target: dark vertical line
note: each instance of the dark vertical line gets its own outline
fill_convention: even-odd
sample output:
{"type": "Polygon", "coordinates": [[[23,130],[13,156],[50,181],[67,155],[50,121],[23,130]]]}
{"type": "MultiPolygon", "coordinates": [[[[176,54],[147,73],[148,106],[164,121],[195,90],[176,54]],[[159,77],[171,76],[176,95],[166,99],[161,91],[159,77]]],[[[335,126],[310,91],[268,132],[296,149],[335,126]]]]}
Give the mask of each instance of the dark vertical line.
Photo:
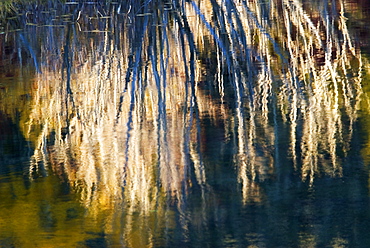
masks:
{"type": "Polygon", "coordinates": [[[37,57],[34,50],[33,49],[26,38],[24,36],[22,33],[19,33],[19,37],[21,41],[25,47],[29,52],[33,60],[37,73],[41,74],[42,73],[37,60],[37,57]]]}

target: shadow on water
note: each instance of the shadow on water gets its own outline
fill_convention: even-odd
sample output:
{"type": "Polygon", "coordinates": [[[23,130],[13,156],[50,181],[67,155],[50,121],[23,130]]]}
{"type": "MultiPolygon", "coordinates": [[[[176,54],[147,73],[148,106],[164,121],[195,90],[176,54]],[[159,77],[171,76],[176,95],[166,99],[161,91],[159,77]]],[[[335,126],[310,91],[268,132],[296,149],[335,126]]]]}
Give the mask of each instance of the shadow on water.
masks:
{"type": "MultiPolygon", "coordinates": [[[[11,118],[19,134],[12,134],[12,145],[28,144],[27,166],[22,167],[22,175],[30,182],[28,187],[17,186],[21,180],[14,175],[9,182],[0,182],[1,195],[7,197],[0,208],[0,246],[52,246],[58,244],[74,247],[306,247],[366,247],[370,242],[367,234],[369,216],[367,155],[368,131],[368,101],[366,84],[369,80],[368,3],[364,1],[230,1],[166,1],[145,1],[48,2],[40,5],[21,5],[17,18],[10,18],[0,31],[1,75],[14,75],[11,83],[1,78],[0,87],[1,124],[11,118]]],[[[7,161],[1,169],[6,175],[11,162],[7,161]]]]}

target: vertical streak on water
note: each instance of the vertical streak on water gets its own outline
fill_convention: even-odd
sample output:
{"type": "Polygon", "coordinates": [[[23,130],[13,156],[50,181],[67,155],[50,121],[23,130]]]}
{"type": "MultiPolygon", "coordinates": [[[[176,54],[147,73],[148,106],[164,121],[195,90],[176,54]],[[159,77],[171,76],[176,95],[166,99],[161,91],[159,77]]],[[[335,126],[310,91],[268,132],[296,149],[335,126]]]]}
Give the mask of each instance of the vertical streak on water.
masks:
{"type": "MultiPolygon", "coordinates": [[[[362,93],[362,88],[361,84],[362,76],[362,72],[363,67],[362,62],[361,52],[355,50],[352,44],[351,38],[346,23],[348,18],[344,16],[345,11],[344,6],[344,2],[345,1],[341,0],[339,4],[340,5],[339,18],[339,29],[342,30],[343,38],[343,43],[341,48],[340,46],[340,53],[337,57],[341,58],[339,66],[343,71],[343,75],[350,75],[351,63],[350,65],[351,55],[356,58],[359,64],[358,67],[358,71],[354,74],[352,79],[346,76],[342,83],[342,93],[344,100],[344,105],[346,113],[349,118],[349,125],[348,136],[352,138],[353,129],[353,125],[357,117],[356,112],[359,109],[359,105],[361,101],[362,93]],[[353,107],[352,101],[354,100],[355,103],[353,107]],[[349,69],[347,72],[347,67],[349,69]]],[[[345,151],[349,151],[349,144],[345,145],[345,151]]]]}
{"type": "MultiPolygon", "coordinates": [[[[163,70],[163,64],[162,42],[160,34],[158,30],[160,25],[155,25],[150,29],[152,30],[150,39],[152,40],[150,53],[151,59],[152,69],[156,87],[158,100],[157,101],[158,115],[155,119],[155,123],[157,135],[157,143],[158,169],[157,169],[159,178],[156,182],[158,186],[162,185],[166,194],[166,197],[172,197],[167,193],[171,193],[170,188],[168,184],[170,179],[167,178],[168,174],[166,167],[171,166],[167,163],[169,163],[167,141],[167,125],[166,102],[164,79],[158,72],[158,67],[163,70]],[[160,55],[160,65],[158,66],[157,58],[160,55]],[[158,52],[158,46],[160,49],[158,52]]],[[[170,219],[167,215],[169,211],[169,205],[170,199],[167,199],[166,204],[166,210],[165,233],[166,237],[168,237],[170,225],[168,221],[170,219]]],[[[155,18],[159,18],[156,15],[155,18]]]]}
{"type": "MultiPolygon", "coordinates": [[[[297,156],[296,152],[297,148],[296,149],[297,139],[296,135],[298,126],[297,123],[298,99],[297,95],[298,93],[296,88],[297,86],[294,79],[296,78],[295,71],[293,71],[294,74],[290,76],[294,80],[287,80],[290,84],[288,85],[286,90],[291,93],[290,108],[289,114],[290,126],[290,150],[293,162],[294,168],[297,169],[297,156]]],[[[297,67],[297,62],[294,55],[292,47],[293,43],[291,31],[291,24],[287,9],[283,7],[284,14],[284,18],[287,35],[287,45],[290,56],[293,69],[297,67]]]]}
{"type": "Polygon", "coordinates": [[[169,142],[174,134],[169,134],[169,126],[173,127],[176,125],[173,123],[176,119],[173,115],[170,123],[168,123],[169,116],[168,115],[167,109],[170,109],[173,105],[171,93],[167,86],[167,77],[166,73],[168,58],[168,43],[166,29],[166,23],[163,23],[163,18],[158,17],[159,22],[157,39],[158,43],[156,45],[159,49],[156,56],[159,56],[159,63],[160,79],[158,83],[158,90],[160,97],[159,106],[160,120],[159,118],[160,128],[160,146],[161,158],[160,166],[162,183],[165,187],[165,190],[168,194],[168,201],[175,193],[175,198],[181,201],[181,197],[175,189],[178,183],[178,167],[180,165],[173,161],[171,149],[169,142]]]}
{"type": "MultiPolygon", "coordinates": [[[[188,177],[190,173],[190,161],[187,155],[190,154],[190,146],[191,138],[190,140],[192,117],[192,106],[188,104],[191,103],[191,94],[189,93],[189,89],[191,86],[190,74],[188,64],[188,60],[186,50],[186,44],[185,39],[189,42],[190,53],[195,53],[192,35],[188,29],[189,27],[186,21],[186,14],[183,9],[183,13],[182,20],[179,16],[177,12],[174,13],[175,23],[174,29],[179,32],[177,39],[179,39],[178,43],[181,48],[181,52],[179,52],[180,60],[182,64],[185,75],[184,89],[185,93],[183,105],[182,107],[183,113],[182,121],[183,125],[183,135],[182,133],[183,141],[183,147],[181,148],[181,152],[183,157],[184,170],[183,168],[184,178],[188,177]]],[[[187,192],[187,185],[185,181],[182,182],[182,189],[184,193],[187,192]]],[[[175,2],[172,7],[175,8],[175,2]]]]}
{"type": "MultiPolygon", "coordinates": [[[[314,46],[313,39],[311,35],[312,31],[316,29],[312,25],[308,31],[306,26],[312,22],[309,18],[301,18],[306,16],[301,3],[295,1],[289,5],[292,24],[298,29],[298,33],[297,37],[292,37],[291,40],[296,39],[297,41],[292,43],[291,55],[294,59],[296,63],[294,67],[296,71],[294,80],[300,80],[296,75],[304,73],[313,75],[312,80],[305,80],[303,85],[307,95],[308,106],[302,111],[303,115],[303,130],[301,146],[302,156],[302,176],[305,180],[308,177],[311,185],[317,170],[319,155],[318,151],[319,141],[317,138],[317,133],[320,133],[322,128],[319,115],[321,115],[319,105],[320,105],[322,89],[322,82],[315,79],[317,73],[312,62],[310,63],[312,56],[312,50],[314,46]],[[300,54],[301,44],[303,42],[303,49],[305,57],[300,54]]],[[[297,108],[302,104],[299,104],[295,107],[297,108]]]]}
{"type": "MultiPolygon", "coordinates": [[[[344,75],[348,75],[347,69],[348,57],[347,52],[346,54],[347,46],[353,56],[356,56],[356,52],[353,46],[352,46],[346,23],[347,19],[344,15],[345,11],[344,10],[344,2],[340,1],[339,24],[339,29],[341,29],[343,33],[343,38],[344,40],[341,48],[340,49],[341,52],[340,55],[343,59],[342,58],[340,66],[342,69],[344,75]]],[[[354,89],[351,88],[351,83],[347,76],[342,84],[342,89],[344,101],[344,105],[346,110],[346,112],[349,117],[350,126],[349,135],[352,136],[352,129],[354,118],[357,118],[353,114],[351,108],[351,99],[354,98],[354,93],[359,98],[362,92],[352,92],[357,90],[356,87],[358,85],[354,85],[354,89]]],[[[348,147],[345,147],[345,151],[349,149],[348,147]]],[[[363,60],[359,59],[360,64],[363,60]]],[[[359,71],[359,77],[361,74],[359,71]]],[[[360,68],[361,71],[361,65],[360,68]]],[[[360,101],[355,101],[358,102],[360,101]]]]}
{"type": "Polygon", "coordinates": [[[70,39],[72,38],[71,29],[71,25],[68,25],[66,40],[64,48],[63,63],[62,71],[62,75],[64,75],[64,68],[66,71],[66,79],[65,77],[66,83],[66,87],[64,103],[65,103],[65,119],[67,123],[66,124],[67,128],[69,128],[69,113],[68,115],[69,109],[69,96],[71,96],[72,97],[71,80],[73,52],[73,48],[71,48],[70,39]]]}
{"type": "MultiPolygon", "coordinates": [[[[327,50],[325,58],[325,66],[328,74],[327,77],[328,85],[323,90],[328,92],[330,88],[332,88],[332,94],[321,93],[330,96],[325,100],[329,103],[325,106],[331,106],[327,109],[328,121],[327,125],[328,135],[328,139],[329,153],[331,157],[332,162],[334,171],[331,173],[335,174],[335,170],[337,169],[336,152],[336,136],[338,131],[339,135],[342,133],[337,123],[339,117],[338,114],[338,100],[339,96],[338,91],[338,87],[336,73],[336,68],[333,68],[333,52],[341,49],[336,46],[338,43],[335,37],[334,22],[335,18],[331,19],[331,18],[328,12],[328,1],[326,0],[324,6],[324,12],[326,28],[327,38],[326,36],[327,44],[327,50]],[[331,87],[330,82],[333,85],[331,87]]],[[[334,10],[334,6],[332,6],[332,11],[334,10]]],[[[334,1],[331,5],[335,5],[334,1]]],[[[333,12],[332,15],[336,15],[333,12]]]]}
{"type": "MultiPolygon", "coordinates": [[[[138,30],[139,34],[136,38],[136,46],[133,48],[135,49],[133,53],[135,58],[132,70],[133,70],[132,75],[130,99],[130,106],[126,125],[127,129],[125,151],[126,156],[125,163],[125,168],[127,168],[129,159],[129,150],[131,138],[131,132],[133,128],[133,116],[135,107],[139,109],[139,103],[136,98],[137,92],[137,87],[140,83],[139,81],[141,80],[139,72],[142,61],[141,60],[143,43],[144,41],[144,36],[148,23],[148,16],[143,16],[144,19],[141,27],[140,25],[141,30],[138,30]]],[[[130,70],[130,68],[127,69],[130,70]]]]}

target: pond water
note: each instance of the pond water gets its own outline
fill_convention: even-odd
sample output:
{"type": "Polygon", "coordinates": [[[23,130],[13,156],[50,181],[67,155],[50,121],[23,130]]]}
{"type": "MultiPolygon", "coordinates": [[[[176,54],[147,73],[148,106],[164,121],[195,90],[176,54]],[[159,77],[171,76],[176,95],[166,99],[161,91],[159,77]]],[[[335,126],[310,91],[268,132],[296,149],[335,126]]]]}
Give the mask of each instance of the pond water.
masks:
{"type": "Polygon", "coordinates": [[[251,0],[163,1],[147,1],[46,3],[42,5],[23,6],[16,17],[5,19],[0,29],[0,247],[370,247],[370,201],[369,197],[370,129],[369,85],[370,81],[370,5],[368,1],[338,0],[293,0],[251,0]]]}

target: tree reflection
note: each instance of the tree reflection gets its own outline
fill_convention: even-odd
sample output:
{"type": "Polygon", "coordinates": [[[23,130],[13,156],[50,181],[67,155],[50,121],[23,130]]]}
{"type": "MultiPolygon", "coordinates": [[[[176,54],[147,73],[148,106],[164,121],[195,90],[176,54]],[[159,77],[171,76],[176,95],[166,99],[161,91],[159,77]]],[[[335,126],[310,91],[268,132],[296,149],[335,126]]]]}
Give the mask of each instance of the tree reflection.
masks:
{"type": "Polygon", "coordinates": [[[124,207],[124,242],[131,248],[155,243],[178,225],[183,229],[183,240],[187,240],[191,216],[186,208],[189,192],[199,195],[200,203],[199,219],[206,219],[206,207],[217,205],[214,190],[208,179],[208,174],[213,174],[211,164],[225,162],[210,159],[204,151],[207,147],[205,129],[217,125],[222,128],[221,143],[213,149],[221,158],[232,152],[243,204],[260,202],[265,197],[259,182],[276,177],[283,178],[288,164],[311,184],[318,175],[342,176],[341,157],[348,152],[362,92],[361,78],[362,60],[360,50],[354,45],[347,27],[344,1],[321,1],[306,8],[300,1],[186,1],[173,0],[171,4],[153,0],[145,4],[117,4],[104,13],[99,5],[76,9],[73,21],[60,28],[41,27],[47,38],[41,44],[42,63],[32,93],[32,109],[24,129],[26,136],[34,142],[35,149],[29,173],[32,178],[46,173],[48,165],[58,174],[65,175],[75,190],[81,193],[81,201],[93,216],[106,218],[106,231],[113,233],[117,211],[124,207]],[[174,215],[180,216],[177,224],[174,215]],[[212,122],[207,128],[205,121],[212,122]],[[138,211],[142,217],[135,217],[138,211]]]}

